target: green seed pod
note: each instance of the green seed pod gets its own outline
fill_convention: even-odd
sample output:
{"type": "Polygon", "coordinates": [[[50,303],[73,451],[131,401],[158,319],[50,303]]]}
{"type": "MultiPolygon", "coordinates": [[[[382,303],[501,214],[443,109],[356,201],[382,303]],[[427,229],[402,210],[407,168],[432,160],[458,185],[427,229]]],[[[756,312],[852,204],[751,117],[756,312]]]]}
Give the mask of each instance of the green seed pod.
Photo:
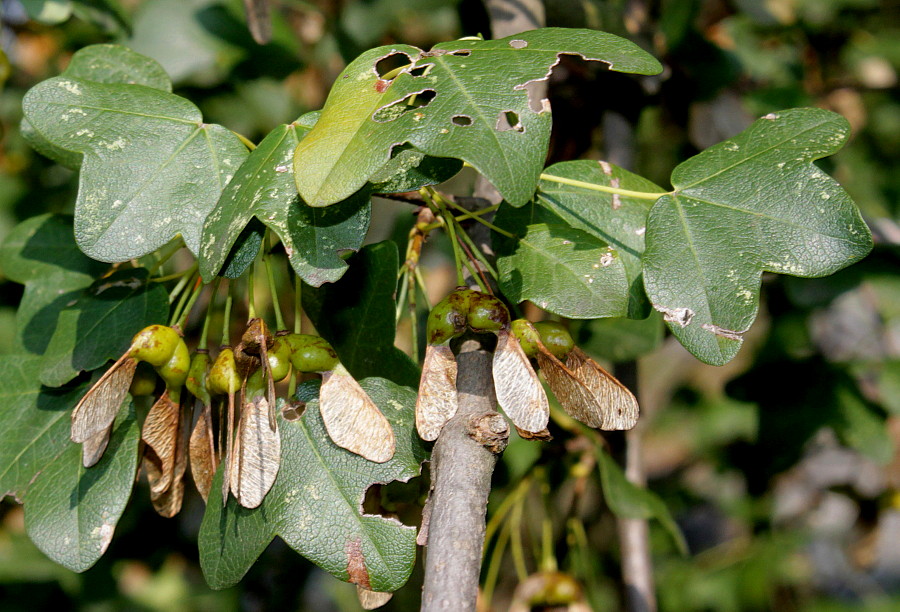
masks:
{"type": "Polygon", "coordinates": [[[488,294],[472,292],[475,294],[470,298],[470,305],[467,318],[468,325],[476,332],[495,332],[508,327],[510,320],[509,312],[505,305],[496,297],[488,294]]]}
{"type": "Polygon", "coordinates": [[[220,395],[234,393],[240,390],[242,380],[238,374],[233,351],[230,347],[224,347],[211,367],[207,380],[207,387],[210,392],[215,395],[220,395]]]}
{"type": "Polygon", "coordinates": [[[133,338],[129,351],[129,355],[137,360],[146,362],[158,368],[166,364],[176,351],[181,337],[174,329],[163,325],[150,325],[139,332],[133,338]]]}
{"type": "Polygon", "coordinates": [[[533,324],[539,333],[542,341],[545,346],[553,355],[559,359],[564,359],[567,354],[574,348],[574,341],[566,328],[560,323],[553,321],[544,321],[533,324]]]}
{"type": "Polygon", "coordinates": [[[429,344],[440,345],[461,334],[465,331],[467,317],[472,297],[478,293],[467,289],[457,289],[446,296],[443,300],[433,307],[428,317],[426,337],[429,344]]]}
{"type": "Polygon", "coordinates": [[[209,372],[210,358],[207,350],[203,349],[198,349],[195,353],[192,359],[186,382],[186,386],[190,393],[200,400],[205,405],[210,404],[210,395],[207,389],[207,377],[209,372]]]}
{"type": "Polygon", "coordinates": [[[157,375],[149,364],[143,363],[139,363],[137,367],[128,392],[133,396],[146,396],[151,395],[155,392],[157,380],[157,375]]]}
{"type": "Polygon", "coordinates": [[[282,380],[289,374],[291,365],[291,348],[284,336],[276,336],[267,353],[269,367],[273,380],[277,382],[282,380]]]}
{"type": "Polygon", "coordinates": [[[166,384],[168,390],[180,389],[185,384],[191,364],[191,359],[189,350],[183,340],[179,336],[175,350],[169,360],[163,365],[157,368],[157,372],[166,384]]]}
{"type": "Polygon", "coordinates": [[[535,357],[538,352],[538,344],[540,340],[540,335],[536,328],[530,322],[525,319],[517,319],[511,322],[511,332],[518,340],[525,354],[530,358],[535,357]]]}
{"type": "Polygon", "coordinates": [[[321,337],[303,334],[290,334],[283,336],[291,350],[290,361],[297,371],[306,373],[331,371],[338,365],[339,360],[336,353],[329,343],[321,337]]]}

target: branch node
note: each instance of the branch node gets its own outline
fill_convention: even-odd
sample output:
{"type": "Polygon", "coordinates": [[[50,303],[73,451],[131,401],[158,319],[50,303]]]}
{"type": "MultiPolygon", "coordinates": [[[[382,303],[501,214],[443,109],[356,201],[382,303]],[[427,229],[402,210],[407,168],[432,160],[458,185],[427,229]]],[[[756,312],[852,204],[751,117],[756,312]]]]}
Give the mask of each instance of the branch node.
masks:
{"type": "Polygon", "coordinates": [[[501,454],[505,449],[508,443],[509,433],[509,427],[504,417],[495,411],[485,412],[469,416],[466,427],[467,434],[474,440],[495,455],[501,454]]]}

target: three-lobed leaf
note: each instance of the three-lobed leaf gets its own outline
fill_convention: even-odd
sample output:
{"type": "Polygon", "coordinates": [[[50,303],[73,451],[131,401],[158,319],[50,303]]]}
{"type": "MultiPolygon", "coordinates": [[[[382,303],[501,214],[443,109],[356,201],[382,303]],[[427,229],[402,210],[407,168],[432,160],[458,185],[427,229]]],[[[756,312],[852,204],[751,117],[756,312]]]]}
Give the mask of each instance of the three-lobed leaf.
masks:
{"type": "Polygon", "coordinates": [[[531,198],[546,154],[551,122],[549,106],[542,100],[530,100],[529,84],[545,80],[561,54],[575,54],[609,64],[611,70],[653,75],[662,69],[659,63],[635,44],[617,36],[591,30],[544,28],[497,40],[459,40],[441,44],[426,52],[408,45],[383,46],[363,53],[346,68],[330,92],[318,124],[298,147],[294,158],[295,176],[299,193],[310,206],[326,206],[342,200],[359,189],[377,169],[386,164],[394,147],[406,143],[431,156],[465,160],[492,182],[509,202],[519,207],[531,198]],[[389,56],[404,56],[410,65],[395,75],[378,73],[378,62],[389,56]]]}
{"type": "Polygon", "coordinates": [[[203,123],[199,110],[191,102],[167,92],[141,85],[103,83],[62,75],[40,83],[26,94],[23,104],[26,119],[50,144],[82,155],[80,181],[75,210],[75,234],[78,245],[89,257],[108,262],[122,261],[152,252],[179,234],[193,254],[199,253],[201,226],[223,189],[247,155],[247,150],[235,135],[221,126],[203,123]]]}
{"type": "Polygon", "coordinates": [[[225,588],[238,582],[276,534],[299,553],[340,579],[353,582],[365,588],[380,591],[394,591],[406,582],[415,560],[415,529],[392,519],[363,513],[362,502],[366,489],[373,484],[410,479],[418,474],[425,452],[415,432],[413,420],[415,393],[386,380],[371,378],[360,383],[391,423],[398,444],[393,458],[384,463],[374,463],[335,445],[328,436],[318,410],[317,385],[308,383],[299,388],[298,398],[308,403],[301,418],[293,421],[280,420],[282,464],[275,483],[260,506],[252,510],[240,507],[232,497],[223,508],[221,496],[221,468],[213,485],[200,533],[200,561],[208,583],[214,588],[225,588]]]}
{"type": "Polygon", "coordinates": [[[765,271],[808,277],[825,276],[859,260],[872,248],[871,234],[845,190],[811,162],[837,151],[846,140],[850,125],[840,115],[820,109],[800,108],[767,115],[730,140],[721,143],[680,164],[672,174],[673,192],[658,199],[648,219],[643,265],[645,289],[654,307],[662,313],[673,333],[686,348],[704,362],[720,365],[730,360],[740,348],[742,336],[756,317],[761,273],[765,271]]]}

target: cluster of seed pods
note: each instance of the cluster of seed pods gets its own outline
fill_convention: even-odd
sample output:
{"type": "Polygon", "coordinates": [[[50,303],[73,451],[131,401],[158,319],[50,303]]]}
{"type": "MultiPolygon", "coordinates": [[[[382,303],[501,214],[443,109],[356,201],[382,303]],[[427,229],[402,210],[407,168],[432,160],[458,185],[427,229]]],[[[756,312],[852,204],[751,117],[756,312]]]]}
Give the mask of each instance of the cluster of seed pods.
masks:
{"type": "Polygon", "coordinates": [[[426,440],[436,439],[444,425],[456,413],[456,361],[448,342],[471,328],[473,332],[498,334],[492,365],[494,385],[498,403],[524,438],[548,438],[549,402],[536,370],[541,372],[561,406],[570,416],[591,427],[606,430],[629,429],[635,425],[639,412],[637,401],[629,390],[576,346],[565,328],[556,322],[531,323],[523,319],[511,321],[506,306],[497,297],[460,287],[435,306],[429,315],[427,329],[427,344],[416,407],[416,424],[420,437],[426,440]]]}
{"type": "Polygon", "coordinates": [[[150,364],[167,387],[146,415],[142,428],[142,469],[147,477],[154,507],[162,516],[174,516],[180,510],[184,491],[184,475],[189,462],[195,484],[205,501],[208,497],[216,470],[224,462],[222,485],[223,504],[231,493],[243,507],[257,508],[273,485],[279,469],[281,449],[276,414],[275,384],[294,373],[320,373],[322,378],[318,404],[325,428],[335,444],[375,462],[387,462],[395,452],[394,432],[383,414],[341,363],[332,347],[321,337],[286,332],[270,333],[262,319],[251,319],[237,347],[222,346],[214,362],[206,349],[198,349],[192,357],[177,330],[161,325],[150,326],[135,335],[128,350],[83,397],[72,413],[71,440],[83,444],[82,457],[85,468],[94,465],[103,455],[115,419],[129,391],[134,395],[152,394],[156,387],[155,375],[138,369],[139,362],[150,364]],[[183,387],[196,399],[183,402],[183,387]]]}

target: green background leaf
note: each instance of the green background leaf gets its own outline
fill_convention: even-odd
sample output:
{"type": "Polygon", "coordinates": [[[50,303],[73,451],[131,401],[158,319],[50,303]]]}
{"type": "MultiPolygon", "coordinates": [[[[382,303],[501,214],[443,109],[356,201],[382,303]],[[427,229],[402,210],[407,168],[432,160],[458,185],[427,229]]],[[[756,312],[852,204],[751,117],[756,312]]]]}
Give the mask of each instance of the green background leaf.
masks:
{"type": "Polygon", "coordinates": [[[44,353],[56,326],[59,312],[79,295],[81,290],[91,284],[108,266],[84,256],[75,244],[71,217],[46,214],[27,219],[14,228],[0,247],[0,266],[7,278],[27,285],[16,314],[17,342],[24,349],[35,354],[44,353]]]}
{"type": "Polygon", "coordinates": [[[619,251],[593,235],[572,227],[564,220],[546,208],[531,203],[521,208],[513,208],[507,205],[501,207],[494,221],[497,226],[516,235],[516,240],[494,233],[498,270],[500,274],[499,285],[505,296],[514,302],[529,300],[544,310],[572,318],[593,318],[628,315],[629,292],[625,269],[619,251]]]}
{"type": "Polygon", "coordinates": [[[341,580],[348,580],[348,554],[357,549],[362,554],[370,583],[367,588],[382,591],[394,591],[406,582],[415,560],[415,529],[392,519],[362,513],[362,502],[366,489],[373,484],[409,479],[417,475],[426,454],[414,428],[415,392],[383,379],[371,378],[360,383],[392,424],[397,442],[396,454],[389,462],[377,464],[336,446],[327,435],[318,410],[317,385],[308,383],[300,387],[297,397],[308,402],[304,415],[296,421],[279,420],[282,443],[282,464],[275,483],[260,507],[250,510],[240,507],[232,496],[223,509],[221,497],[221,468],[213,485],[200,533],[200,560],[208,583],[214,588],[225,588],[239,581],[273,537],[278,535],[292,548],[341,580]]]}
{"type": "Polygon", "coordinates": [[[647,226],[644,277],[646,291],[655,308],[663,313],[673,333],[687,349],[704,362],[721,366],[735,356],[757,312],[761,272],[766,271],[809,277],[828,275],[864,257],[872,247],[871,234],[847,193],[832,179],[810,162],[836,152],[845,141],[850,127],[842,116],[820,109],[805,108],[780,111],[758,120],[735,138],[725,141],[680,164],[673,173],[674,194],[661,197],[653,207],[647,226]]]}
{"type": "MultiPolygon", "coordinates": [[[[641,257],[643,253],[647,219],[654,200],[607,193],[542,179],[534,201],[540,205],[548,208],[574,228],[582,230],[615,247],[624,265],[629,284],[629,302],[628,315],[633,318],[643,318],[647,316],[649,305],[643,286],[641,257]]],[[[664,190],[647,179],[604,161],[579,160],[557,163],[545,169],[544,174],[605,186],[640,192],[660,193],[664,190]]]]}
{"type": "Polygon", "coordinates": [[[0,394],[0,420],[4,425],[0,430],[0,497],[11,494],[20,501],[34,477],[70,446],[70,411],[77,403],[88,387],[85,383],[74,388],[54,389],[43,387],[39,384],[40,356],[17,354],[3,357],[0,361],[0,379],[4,380],[0,394]]]}
{"type": "Polygon", "coordinates": [[[350,259],[350,270],[339,282],[318,288],[303,287],[303,307],[319,334],[331,343],[345,366],[356,379],[379,376],[405,386],[418,387],[419,370],[408,355],[394,345],[396,330],[396,288],[400,257],[395,243],[386,241],[365,247],[350,259]]]}
{"type": "Polygon", "coordinates": [[[633,43],[613,35],[591,30],[542,28],[503,39],[482,41],[463,40],[440,44],[427,54],[407,45],[384,46],[364,52],[346,68],[330,92],[318,124],[298,148],[294,162],[298,191],[311,206],[325,206],[344,199],[359,189],[379,167],[388,161],[392,147],[407,142],[428,155],[461,159],[476,167],[513,205],[522,205],[531,198],[547,151],[551,121],[550,112],[537,99],[530,104],[526,83],[545,79],[561,53],[572,53],[608,63],[611,70],[653,75],[662,69],[658,62],[633,43]],[[390,54],[406,54],[415,66],[398,74],[383,91],[375,64],[390,54]],[[419,107],[406,105],[412,95],[422,102],[433,96],[429,103],[419,107]],[[502,125],[505,114],[514,113],[513,125],[502,125]]]}
{"type": "Polygon", "coordinates": [[[87,570],[102,556],[111,541],[115,527],[131,494],[137,467],[140,429],[135,418],[134,407],[130,399],[125,399],[127,407],[116,420],[107,449],[99,462],[91,468],[84,468],[81,459],[81,445],[70,443],[63,452],[47,464],[29,488],[24,498],[26,531],[34,543],[50,558],[71,570],[79,572],[87,570]]]}
{"type": "Polygon", "coordinates": [[[149,324],[166,324],[169,310],[168,294],[162,284],[148,282],[148,271],[144,268],[120,270],[99,280],[80,295],[77,301],[60,312],[58,322],[42,359],[40,380],[43,384],[53,387],[63,385],[83,371],[90,371],[120,357],[128,348],[134,335],[149,324]]]}
{"type": "Polygon", "coordinates": [[[78,245],[87,255],[102,261],[114,262],[142,256],[155,250],[179,233],[192,253],[198,253],[202,224],[224,188],[247,155],[247,150],[235,135],[221,126],[203,123],[200,113],[192,103],[170,93],[138,85],[106,84],[66,77],[58,77],[41,83],[29,91],[23,103],[26,119],[53,145],[84,154],[75,217],[75,232],[78,245]]]}

